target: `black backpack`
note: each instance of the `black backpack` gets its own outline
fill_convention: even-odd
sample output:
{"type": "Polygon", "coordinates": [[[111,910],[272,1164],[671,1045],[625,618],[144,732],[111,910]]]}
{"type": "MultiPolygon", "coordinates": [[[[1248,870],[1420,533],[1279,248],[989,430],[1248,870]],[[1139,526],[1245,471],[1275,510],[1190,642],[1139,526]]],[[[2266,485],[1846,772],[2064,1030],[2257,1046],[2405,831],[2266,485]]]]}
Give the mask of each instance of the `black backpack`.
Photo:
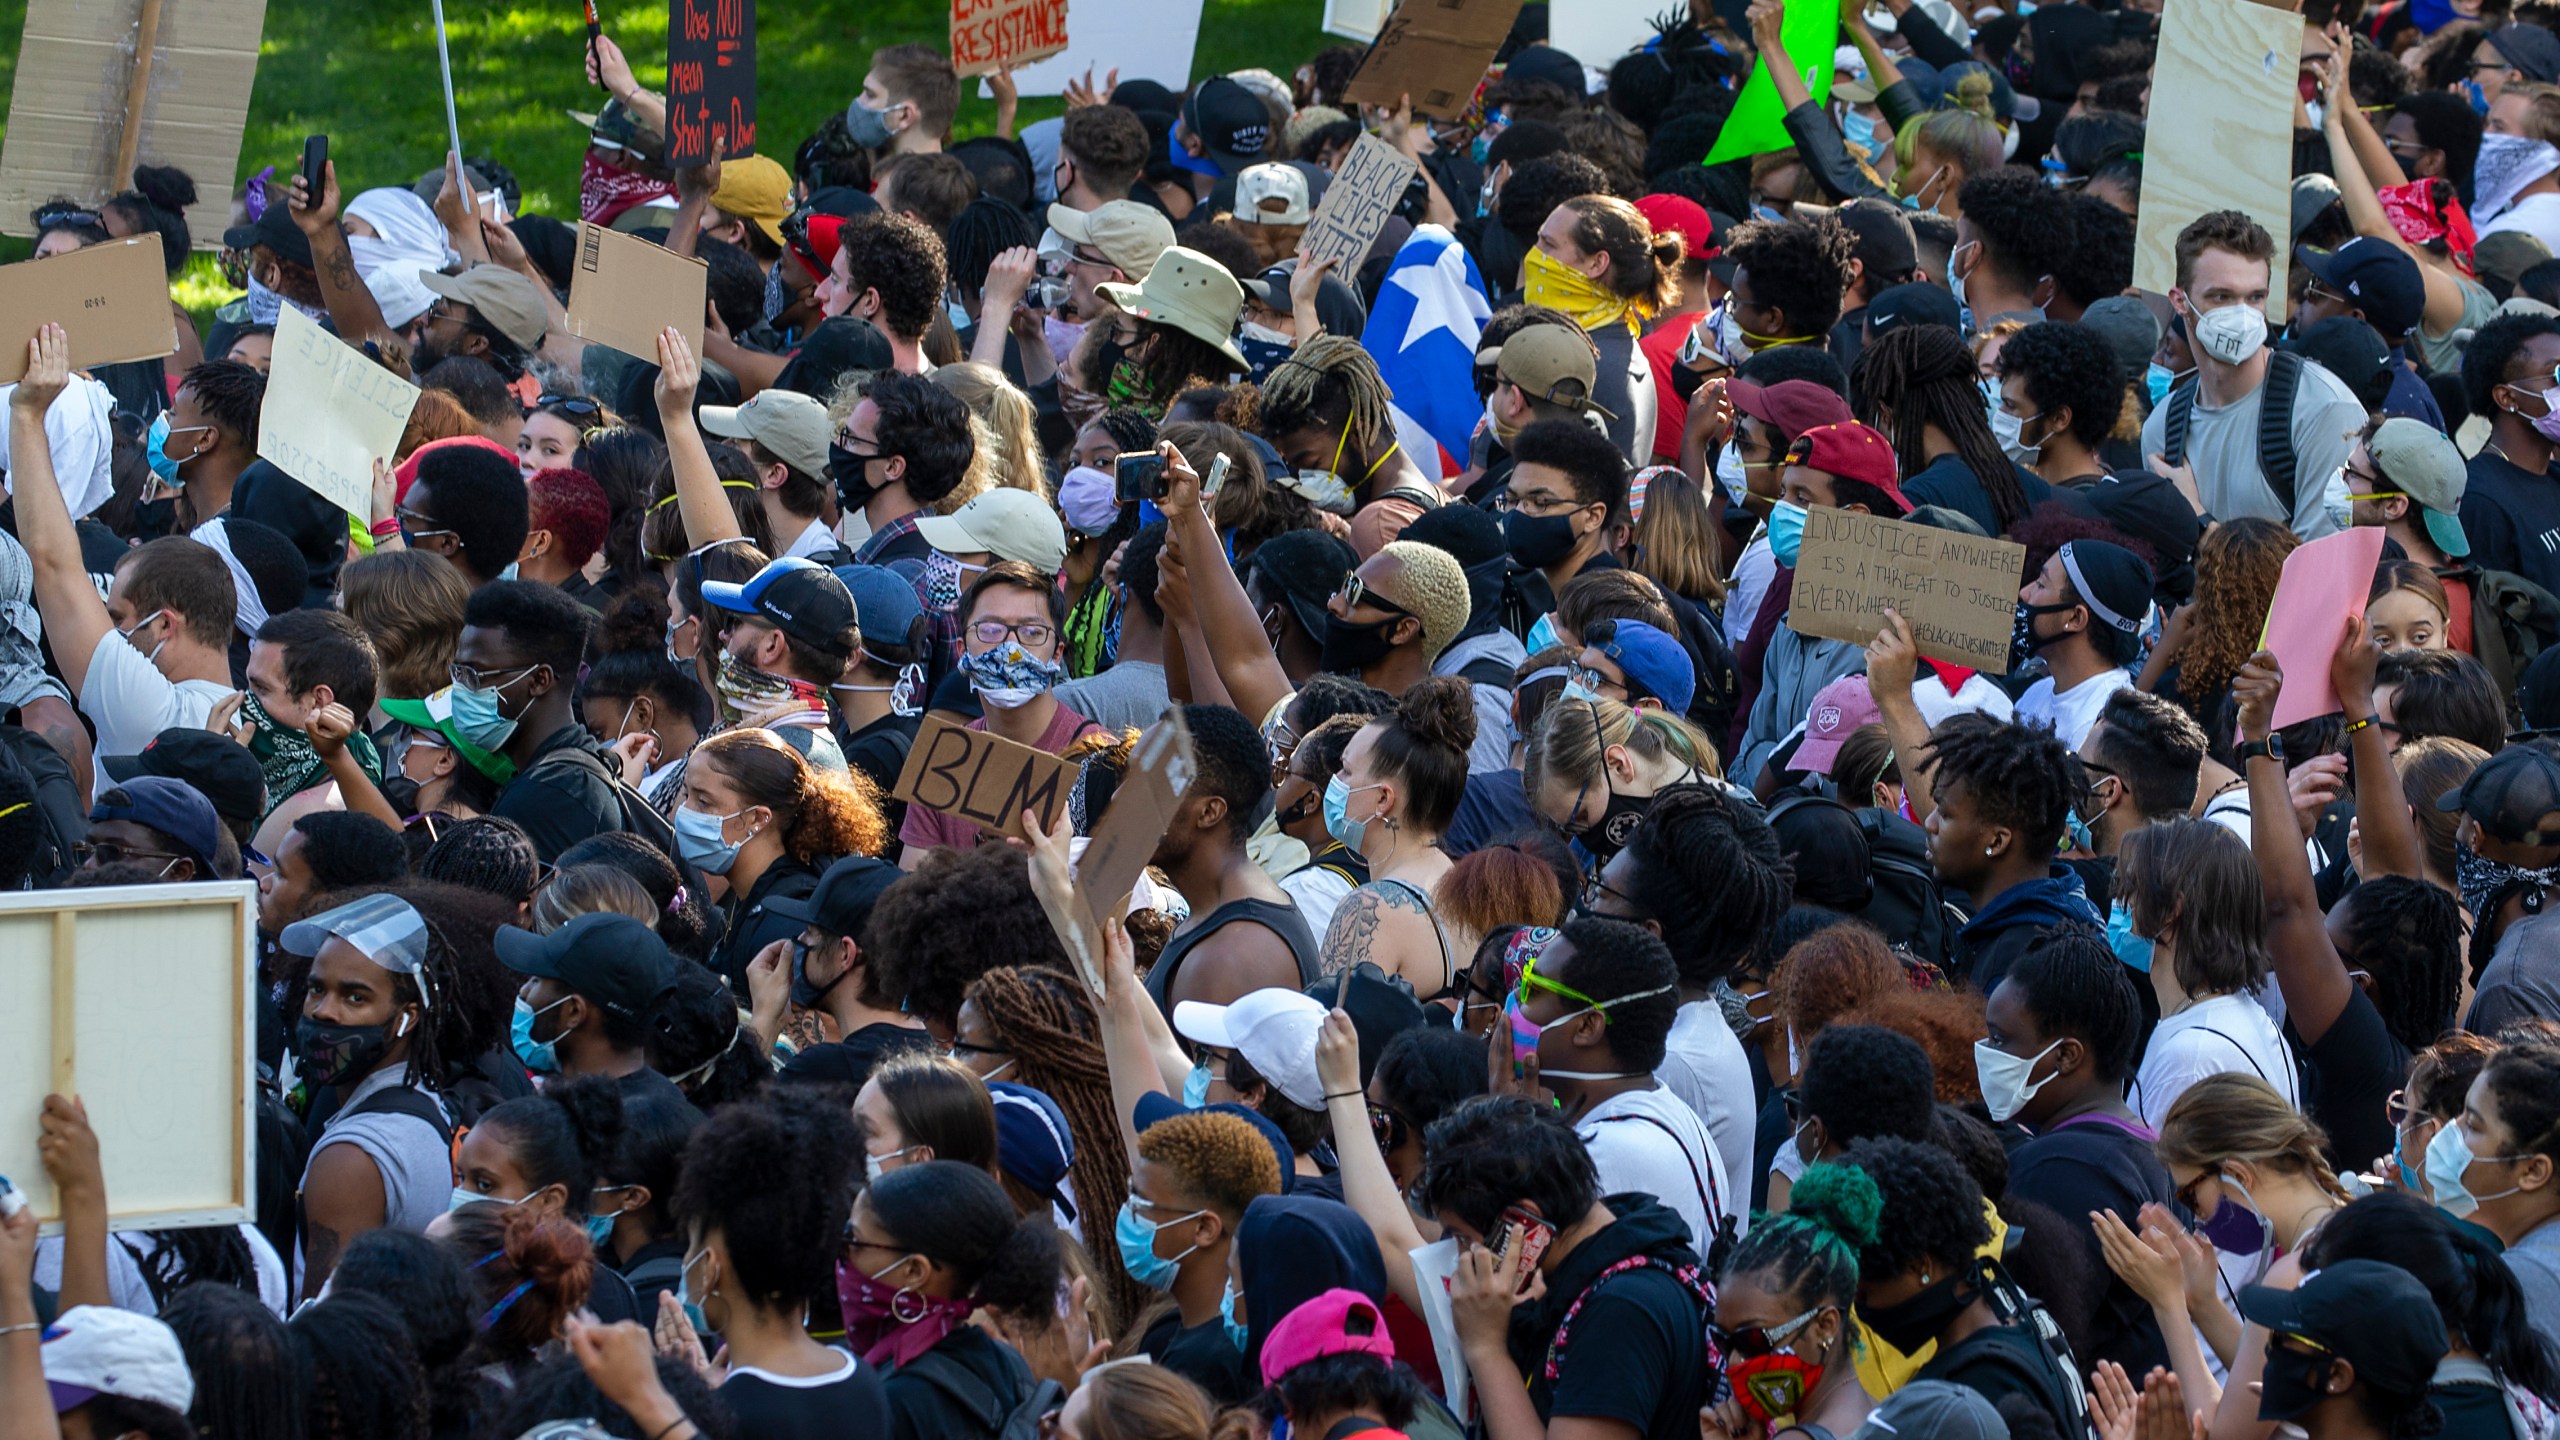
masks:
{"type": "Polygon", "coordinates": [[[1003,1353],[1014,1382],[1015,1403],[1008,1405],[974,1369],[939,1350],[930,1350],[896,1371],[923,1380],[952,1400],[991,1440],[1040,1440],[1043,1419],[1063,1408],[1067,1394],[1056,1380],[1034,1378],[1025,1362],[1008,1347],[1003,1353]]]}
{"type": "MultiPolygon", "coordinates": [[[[2257,442],[2259,469],[2289,524],[2294,511],[2296,488],[2296,459],[2290,430],[2305,360],[2297,354],[2277,349],[2270,353],[2258,417],[2257,442]]],[[[2199,377],[2192,376],[2175,387],[2164,402],[2164,460],[2173,467],[2185,462],[2193,408],[2197,398],[2199,377]]]]}
{"type": "Polygon", "coordinates": [[[29,865],[30,884],[38,888],[51,888],[76,865],[74,848],[85,842],[89,826],[68,761],[45,740],[18,725],[0,725],[0,773],[16,776],[35,796],[34,804],[43,821],[43,838],[29,865]]]}
{"type": "Polygon", "coordinates": [[[534,774],[548,768],[566,767],[583,769],[603,779],[615,794],[621,813],[620,827],[649,841],[677,863],[690,885],[694,880],[691,870],[681,859],[671,821],[659,813],[640,792],[623,783],[617,771],[598,753],[585,744],[560,745],[544,753],[525,774],[534,774]]]}
{"type": "Polygon", "coordinates": [[[1794,809],[1822,806],[1843,809],[1853,817],[1869,848],[1869,899],[1858,916],[1877,928],[1890,944],[1943,969],[1952,935],[1968,917],[1947,902],[1926,857],[1926,837],[1920,828],[1891,811],[1849,807],[1831,796],[1795,793],[1769,808],[1764,820],[1774,827],[1779,818],[1794,809]]]}

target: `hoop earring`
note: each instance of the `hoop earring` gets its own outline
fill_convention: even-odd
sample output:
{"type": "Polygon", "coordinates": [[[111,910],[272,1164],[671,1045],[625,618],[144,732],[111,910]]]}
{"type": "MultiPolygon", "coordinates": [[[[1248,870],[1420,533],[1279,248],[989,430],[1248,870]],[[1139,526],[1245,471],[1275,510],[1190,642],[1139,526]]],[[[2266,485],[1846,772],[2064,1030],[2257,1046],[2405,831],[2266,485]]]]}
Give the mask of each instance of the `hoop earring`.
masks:
{"type": "Polygon", "coordinates": [[[912,1287],[902,1287],[892,1296],[891,1313],[900,1324],[912,1324],[924,1317],[930,1311],[930,1302],[912,1287]],[[909,1313],[908,1306],[912,1299],[914,1307],[913,1313],[909,1313]]]}

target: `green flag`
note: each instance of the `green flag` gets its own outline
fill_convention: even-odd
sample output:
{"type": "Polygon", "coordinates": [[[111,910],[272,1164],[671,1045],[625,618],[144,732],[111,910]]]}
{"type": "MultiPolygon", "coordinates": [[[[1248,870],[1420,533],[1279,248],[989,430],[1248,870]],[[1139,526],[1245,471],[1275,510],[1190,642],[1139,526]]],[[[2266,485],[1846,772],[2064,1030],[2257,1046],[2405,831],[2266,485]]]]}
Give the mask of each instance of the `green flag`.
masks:
{"type": "MultiPolygon", "coordinates": [[[[1768,72],[1765,56],[1756,60],[1705,163],[1712,164],[1764,152],[1788,149],[1794,144],[1783,123],[1785,109],[1768,72]]],[[[1799,68],[1815,105],[1826,104],[1834,73],[1835,51],[1839,30],[1839,10],[1836,0],[1786,0],[1782,37],[1787,52],[1799,68]]]]}

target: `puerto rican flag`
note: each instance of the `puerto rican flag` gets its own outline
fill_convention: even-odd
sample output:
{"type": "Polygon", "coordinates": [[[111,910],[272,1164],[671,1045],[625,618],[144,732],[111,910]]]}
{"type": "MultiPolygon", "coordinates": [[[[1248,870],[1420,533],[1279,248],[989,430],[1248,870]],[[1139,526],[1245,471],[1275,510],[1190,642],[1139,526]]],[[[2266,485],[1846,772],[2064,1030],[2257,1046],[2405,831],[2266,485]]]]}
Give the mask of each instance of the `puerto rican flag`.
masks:
{"type": "Polygon", "coordinates": [[[1361,337],[1393,396],[1391,407],[1400,443],[1427,471],[1433,468],[1428,457],[1438,454],[1437,473],[1444,478],[1463,470],[1470,438],[1485,410],[1473,384],[1472,367],[1482,328],[1491,315],[1490,301],[1475,263],[1445,227],[1423,224],[1396,253],[1361,337]]]}

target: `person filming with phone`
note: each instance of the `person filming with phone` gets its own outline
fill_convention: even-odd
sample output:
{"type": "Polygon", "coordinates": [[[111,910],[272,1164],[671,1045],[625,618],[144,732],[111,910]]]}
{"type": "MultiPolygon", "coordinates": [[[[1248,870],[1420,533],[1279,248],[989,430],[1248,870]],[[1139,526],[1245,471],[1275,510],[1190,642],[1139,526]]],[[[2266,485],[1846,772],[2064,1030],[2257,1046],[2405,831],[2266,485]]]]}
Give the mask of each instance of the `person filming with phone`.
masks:
{"type": "Polygon", "coordinates": [[[1428,1129],[1428,1162],[1416,1193],[1462,1247],[1451,1289],[1454,1322],[1490,1440],[1689,1440],[1697,1435],[1699,1408],[1709,1396],[1706,1339],[1711,1302],[1708,1282],[1679,1215],[1646,1195],[1614,1193],[1603,1203],[1600,1177],[1582,1141],[1555,1106],[1518,1095],[1470,1099],[1428,1129]]]}

